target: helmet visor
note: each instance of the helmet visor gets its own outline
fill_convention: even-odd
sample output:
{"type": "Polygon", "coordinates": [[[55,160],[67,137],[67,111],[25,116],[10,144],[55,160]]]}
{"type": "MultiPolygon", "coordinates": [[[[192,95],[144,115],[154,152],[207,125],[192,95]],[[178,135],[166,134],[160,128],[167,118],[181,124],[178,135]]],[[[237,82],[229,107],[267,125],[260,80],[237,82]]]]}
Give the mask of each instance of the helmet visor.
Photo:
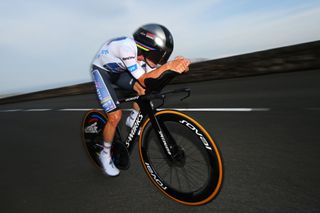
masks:
{"type": "Polygon", "coordinates": [[[165,62],[163,63],[164,60],[163,59],[165,55],[165,53],[167,52],[163,51],[153,50],[155,51],[151,51],[147,52],[146,57],[148,59],[153,62],[153,63],[157,65],[157,64],[161,64],[161,65],[165,63],[165,62]]]}

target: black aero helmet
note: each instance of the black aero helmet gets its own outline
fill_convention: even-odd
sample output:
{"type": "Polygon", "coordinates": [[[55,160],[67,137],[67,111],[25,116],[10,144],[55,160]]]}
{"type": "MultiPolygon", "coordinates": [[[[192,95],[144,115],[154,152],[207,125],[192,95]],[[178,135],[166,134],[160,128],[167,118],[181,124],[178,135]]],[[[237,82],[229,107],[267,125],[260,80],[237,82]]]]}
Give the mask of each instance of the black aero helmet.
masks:
{"type": "Polygon", "coordinates": [[[137,29],[134,33],[133,36],[138,48],[139,52],[146,58],[152,61],[153,63],[162,65],[167,62],[173,50],[174,44],[172,35],[167,28],[161,25],[157,24],[146,24],[137,29]]]}

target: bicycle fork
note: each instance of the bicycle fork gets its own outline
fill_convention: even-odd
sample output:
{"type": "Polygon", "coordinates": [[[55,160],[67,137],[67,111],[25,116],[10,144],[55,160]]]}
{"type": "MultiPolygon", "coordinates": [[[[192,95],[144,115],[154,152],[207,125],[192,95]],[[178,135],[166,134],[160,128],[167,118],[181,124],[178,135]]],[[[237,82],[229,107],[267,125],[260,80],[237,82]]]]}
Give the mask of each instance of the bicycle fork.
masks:
{"type": "Polygon", "coordinates": [[[143,107],[145,111],[148,115],[150,119],[152,126],[156,133],[156,135],[158,139],[165,154],[169,160],[169,161],[173,162],[177,160],[177,155],[182,152],[179,152],[178,146],[176,142],[165,125],[160,121],[156,118],[154,109],[153,109],[151,101],[144,101],[143,106],[145,107],[143,107]]]}

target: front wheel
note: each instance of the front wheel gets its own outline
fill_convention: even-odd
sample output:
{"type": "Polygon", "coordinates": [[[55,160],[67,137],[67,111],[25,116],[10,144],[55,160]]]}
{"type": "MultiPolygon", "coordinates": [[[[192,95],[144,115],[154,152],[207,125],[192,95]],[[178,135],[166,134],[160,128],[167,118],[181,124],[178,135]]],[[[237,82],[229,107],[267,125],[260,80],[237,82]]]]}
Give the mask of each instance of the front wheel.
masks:
{"type": "Polygon", "coordinates": [[[170,198],[180,203],[188,205],[202,205],[211,201],[219,193],[222,183],[223,173],[223,169],[221,156],[217,146],[213,140],[204,128],[200,124],[190,117],[178,111],[164,110],[156,113],[157,120],[162,127],[168,130],[166,134],[169,134],[176,146],[174,155],[176,156],[174,160],[168,158],[165,152],[149,119],[143,125],[139,143],[140,160],[149,178],[156,187],[163,193],[170,198]]]}

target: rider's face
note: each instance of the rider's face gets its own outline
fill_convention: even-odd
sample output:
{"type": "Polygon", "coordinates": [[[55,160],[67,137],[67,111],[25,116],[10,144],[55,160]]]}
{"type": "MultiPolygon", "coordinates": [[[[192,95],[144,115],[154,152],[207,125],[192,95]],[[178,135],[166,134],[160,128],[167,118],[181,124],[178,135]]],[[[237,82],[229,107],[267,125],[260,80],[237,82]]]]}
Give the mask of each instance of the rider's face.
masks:
{"type": "Polygon", "coordinates": [[[151,60],[147,58],[143,57],[145,56],[139,55],[138,54],[137,60],[140,61],[144,61],[145,59],[145,61],[148,65],[149,66],[152,68],[154,68],[158,65],[156,64],[151,60]]]}
{"type": "Polygon", "coordinates": [[[146,57],[146,62],[151,68],[155,68],[157,64],[156,64],[152,61],[147,58],[146,57]]]}

